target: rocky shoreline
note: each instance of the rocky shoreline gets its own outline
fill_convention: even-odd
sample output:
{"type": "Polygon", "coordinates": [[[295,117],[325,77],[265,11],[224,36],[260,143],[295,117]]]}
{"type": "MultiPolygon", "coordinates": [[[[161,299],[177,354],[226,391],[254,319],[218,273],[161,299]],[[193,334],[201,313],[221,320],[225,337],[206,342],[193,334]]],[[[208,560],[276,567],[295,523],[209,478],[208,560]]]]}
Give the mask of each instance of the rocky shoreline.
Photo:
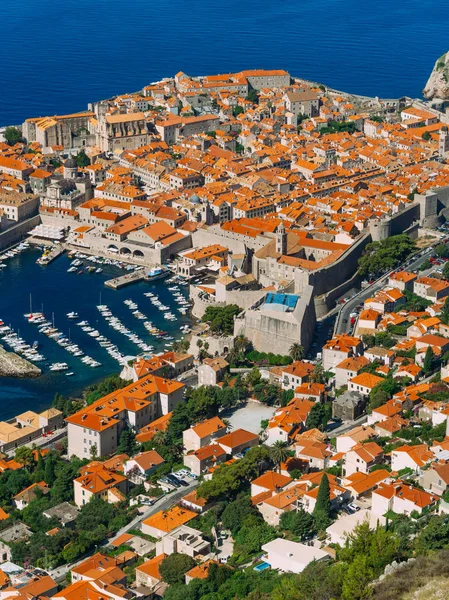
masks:
{"type": "Polygon", "coordinates": [[[39,377],[41,374],[41,370],[31,363],[14,353],[6,351],[0,344],[0,377],[6,377],[29,378],[39,377]]]}

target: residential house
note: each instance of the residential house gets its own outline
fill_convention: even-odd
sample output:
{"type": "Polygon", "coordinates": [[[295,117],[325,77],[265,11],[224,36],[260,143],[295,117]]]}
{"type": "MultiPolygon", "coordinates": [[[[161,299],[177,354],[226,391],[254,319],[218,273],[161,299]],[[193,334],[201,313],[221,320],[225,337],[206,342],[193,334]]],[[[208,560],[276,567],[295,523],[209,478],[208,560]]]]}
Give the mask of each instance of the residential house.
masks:
{"type": "Polygon", "coordinates": [[[414,281],[413,291],[415,294],[433,302],[445,297],[449,294],[449,281],[429,277],[420,277],[414,281]]]}
{"type": "Polygon", "coordinates": [[[161,562],[167,557],[164,553],[151,559],[136,567],[135,571],[136,577],[136,586],[146,588],[151,590],[161,583],[162,579],[159,569],[161,562]]]}
{"type": "Polygon", "coordinates": [[[32,501],[36,499],[38,493],[47,494],[50,490],[46,483],[42,480],[41,482],[35,483],[29,486],[17,494],[13,497],[13,501],[15,506],[18,510],[22,510],[28,506],[32,501]]]}
{"type": "Polygon", "coordinates": [[[427,469],[421,471],[421,474],[418,480],[419,484],[428,492],[433,495],[441,496],[449,489],[449,460],[444,459],[433,462],[427,469]]]}
{"type": "Polygon", "coordinates": [[[335,366],[335,385],[337,389],[348,384],[349,380],[359,374],[361,370],[369,364],[369,359],[365,356],[354,357],[346,358],[335,366]]]}
{"type": "Polygon", "coordinates": [[[165,535],[156,543],[156,555],[164,554],[169,555],[174,553],[185,554],[196,560],[201,560],[207,557],[212,549],[209,541],[205,540],[201,531],[195,529],[185,525],[182,525],[165,535]]]}
{"type": "Polygon", "coordinates": [[[363,496],[368,496],[377,486],[381,482],[391,478],[390,472],[385,469],[380,469],[367,473],[355,472],[342,478],[342,484],[346,489],[350,491],[351,495],[355,498],[363,496]]]}
{"type": "Polygon", "coordinates": [[[300,573],[312,562],[319,562],[331,559],[330,555],[326,552],[318,548],[280,538],[278,538],[262,546],[262,550],[266,553],[266,562],[274,569],[285,572],[300,573]]]}
{"type": "Polygon", "coordinates": [[[204,358],[202,363],[198,368],[198,385],[208,385],[215,386],[220,382],[221,382],[227,370],[229,364],[223,357],[216,357],[212,358],[204,358]]]}
{"type": "Polygon", "coordinates": [[[127,477],[107,467],[102,463],[96,463],[94,462],[82,467],[80,476],[73,480],[74,492],[74,498],[76,505],[80,507],[88,503],[91,498],[99,498],[110,503],[117,503],[125,500],[127,488],[127,477]]]}
{"type": "Polygon", "coordinates": [[[418,276],[413,273],[405,271],[400,271],[390,275],[388,283],[389,286],[399,289],[401,292],[413,290],[413,284],[417,277],[418,276]]]}
{"type": "Polygon", "coordinates": [[[133,457],[124,464],[124,474],[136,483],[143,483],[151,473],[152,473],[166,461],[154,450],[142,452],[133,457]]]}
{"type": "Polygon", "coordinates": [[[366,398],[357,392],[352,392],[346,391],[336,397],[332,403],[332,414],[333,418],[342,420],[343,421],[353,421],[363,414],[366,403],[366,398]]]}
{"type": "Polygon", "coordinates": [[[363,341],[359,338],[343,334],[336,336],[327,342],[323,347],[323,366],[324,370],[330,370],[334,368],[345,359],[354,356],[361,356],[363,353],[363,341]]]}
{"type": "Polygon", "coordinates": [[[183,399],[184,383],[151,375],[147,375],[123,388],[113,392],[66,418],[68,425],[68,456],[76,455],[81,458],[91,458],[94,446],[98,456],[113,455],[116,451],[120,435],[125,428],[130,426],[138,430],[150,423],[160,416],[168,414],[183,399]]]}
{"type": "Polygon", "coordinates": [[[298,399],[294,398],[287,406],[278,409],[270,420],[267,428],[264,433],[265,443],[270,446],[279,441],[289,444],[301,430],[305,427],[308,415],[315,402],[308,400],[298,399]]]}
{"type": "Polygon", "coordinates": [[[143,533],[158,539],[169,533],[170,533],[182,525],[184,525],[197,516],[197,513],[179,506],[174,506],[168,510],[162,510],[144,520],[141,528],[143,533]]]}
{"type": "Polygon", "coordinates": [[[300,459],[307,462],[309,470],[318,470],[320,471],[328,468],[330,459],[333,453],[329,449],[327,444],[318,442],[310,441],[312,442],[301,441],[296,444],[295,451],[295,456],[300,459]]]}
{"type": "Polygon", "coordinates": [[[253,502],[257,505],[257,498],[262,495],[268,495],[265,497],[271,497],[272,493],[277,493],[293,482],[291,477],[272,471],[268,471],[251,482],[251,497],[253,502]]]}
{"type": "Polygon", "coordinates": [[[241,453],[247,449],[257,446],[259,443],[259,436],[243,429],[238,429],[216,439],[217,443],[227,454],[232,456],[241,453]]]}
{"type": "Polygon", "coordinates": [[[371,467],[381,462],[383,458],[383,450],[376,442],[368,442],[363,444],[358,444],[346,452],[343,467],[343,471],[346,476],[350,475],[356,472],[361,472],[366,474],[370,471],[371,467]]]}
{"type": "Polygon", "coordinates": [[[435,507],[439,497],[430,494],[400,480],[391,484],[382,482],[372,493],[372,512],[375,514],[384,515],[389,511],[408,516],[415,512],[421,514],[424,509],[430,510],[435,507]]]}
{"type": "Polygon", "coordinates": [[[183,444],[185,453],[198,450],[215,442],[219,438],[226,434],[227,429],[225,423],[217,416],[206,420],[191,427],[183,432],[183,444]]]}
{"type": "Polygon", "coordinates": [[[345,453],[358,444],[377,436],[374,429],[366,425],[362,425],[356,427],[348,432],[341,435],[336,438],[336,446],[337,452],[341,452],[345,453]]]}
{"type": "Polygon", "coordinates": [[[295,398],[312,400],[315,402],[323,402],[325,398],[325,384],[307,382],[300,385],[295,388],[294,395],[295,398]]]}
{"type": "Polygon", "coordinates": [[[407,468],[410,469],[416,473],[434,458],[433,454],[424,443],[412,446],[404,445],[394,449],[391,453],[391,466],[394,471],[400,471],[407,468]]]}
{"type": "Polygon", "coordinates": [[[363,372],[349,380],[348,387],[348,391],[358,392],[363,395],[368,396],[373,389],[378,385],[384,381],[384,378],[378,376],[367,372],[363,372]]]}
{"type": "Polygon", "coordinates": [[[308,363],[301,361],[295,361],[288,366],[282,368],[281,377],[281,385],[284,390],[294,389],[298,386],[310,380],[310,376],[314,369],[314,365],[312,363],[308,363]]]}
{"type": "Polygon", "coordinates": [[[226,461],[226,452],[222,447],[215,443],[190,452],[184,455],[184,465],[190,469],[194,475],[199,476],[210,469],[210,468],[226,461]]]}

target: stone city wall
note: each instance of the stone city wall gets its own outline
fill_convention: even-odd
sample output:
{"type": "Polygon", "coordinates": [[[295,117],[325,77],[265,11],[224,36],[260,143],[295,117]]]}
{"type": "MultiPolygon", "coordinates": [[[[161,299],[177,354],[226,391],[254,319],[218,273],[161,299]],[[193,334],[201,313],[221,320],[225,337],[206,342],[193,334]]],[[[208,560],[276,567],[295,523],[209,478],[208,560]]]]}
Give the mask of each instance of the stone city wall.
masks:
{"type": "Polygon", "coordinates": [[[41,220],[39,215],[36,215],[26,220],[11,227],[5,231],[0,234],[0,250],[2,250],[26,238],[27,238],[27,233],[35,227],[40,224],[41,220]]]}

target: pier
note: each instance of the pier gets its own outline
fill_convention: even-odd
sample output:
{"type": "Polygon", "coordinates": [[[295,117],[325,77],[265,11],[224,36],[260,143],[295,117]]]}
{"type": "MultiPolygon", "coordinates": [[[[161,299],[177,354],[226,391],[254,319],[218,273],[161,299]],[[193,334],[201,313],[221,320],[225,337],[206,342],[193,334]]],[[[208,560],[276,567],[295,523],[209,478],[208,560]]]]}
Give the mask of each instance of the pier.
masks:
{"type": "Polygon", "coordinates": [[[119,277],[105,281],[104,285],[113,289],[118,289],[136,282],[144,280],[146,273],[146,269],[140,269],[140,270],[125,274],[119,277]]]}
{"type": "Polygon", "coordinates": [[[41,265],[47,265],[49,264],[59,256],[64,253],[65,249],[66,248],[62,245],[57,245],[52,248],[52,249],[49,253],[49,254],[41,256],[36,262],[41,265]]]}

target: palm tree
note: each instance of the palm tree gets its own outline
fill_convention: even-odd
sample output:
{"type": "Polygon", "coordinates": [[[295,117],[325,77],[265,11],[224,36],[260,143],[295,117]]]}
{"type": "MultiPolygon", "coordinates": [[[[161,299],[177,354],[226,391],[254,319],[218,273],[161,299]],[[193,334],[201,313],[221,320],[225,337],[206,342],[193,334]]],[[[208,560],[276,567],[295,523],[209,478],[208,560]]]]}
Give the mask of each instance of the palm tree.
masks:
{"type": "Polygon", "coordinates": [[[251,343],[249,341],[242,333],[235,338],[234,343],[234,348],[238,353],[245,352],[251,343]]]}
{"type": "Polygon", "coordinates": [[[276,468],[280,471],[280,467],[283,462],[287,459],[289,455],[287,447],[285,443],[279,440],[270,448],[270,457],[274,464],[276,468]]]}
{"type": "Polygon", "coordinates": [[[289,356],[295,361],[300,360],[303,358],[304,354],[304,348],[298,343],[293,343],[289,350],[289,356]]]}

